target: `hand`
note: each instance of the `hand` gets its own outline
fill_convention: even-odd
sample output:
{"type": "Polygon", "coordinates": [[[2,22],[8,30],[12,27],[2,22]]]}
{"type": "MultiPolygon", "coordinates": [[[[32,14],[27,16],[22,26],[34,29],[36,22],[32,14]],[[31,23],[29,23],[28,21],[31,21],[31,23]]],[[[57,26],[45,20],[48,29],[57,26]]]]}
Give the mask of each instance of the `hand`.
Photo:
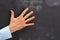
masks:
{"type": "Polygon", "coordinates": [[[35,16],[33,16],[31,18],[28,18],[30,16],[33,14],[33,11],[29,12],[27,15],[25,15],[27,11],[30,10],[27,8],[21,13],[21,15],[18,16],[17,18],[14,17],[14,11],[13,10],[11,10],[11,19],[10,19],[10,24],[9,24],[9,27],[12,34],[14,32],[18,31],[18,30],[20,30],[26,27],[26,26],[33,26],[34,25],[34,23],[26,23],[32,20],[35,18],[35,16]],[[24,15],[25,15],[25,16],[24,15]],[[24,17],[23,17],[24,16],[24,17]],[[27,18],[28,18],[28,19],[27,18]]]}

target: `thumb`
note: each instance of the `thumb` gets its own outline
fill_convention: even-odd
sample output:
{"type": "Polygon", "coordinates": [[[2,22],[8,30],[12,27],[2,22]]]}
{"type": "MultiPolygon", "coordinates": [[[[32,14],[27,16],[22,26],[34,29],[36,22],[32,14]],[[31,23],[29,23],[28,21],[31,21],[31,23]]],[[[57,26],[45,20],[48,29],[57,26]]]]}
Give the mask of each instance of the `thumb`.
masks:
{"type": "Polygon", "coordinates": [[[14,12],[15,11],[11,10],[11,18],[14,18],[14,12]]]}

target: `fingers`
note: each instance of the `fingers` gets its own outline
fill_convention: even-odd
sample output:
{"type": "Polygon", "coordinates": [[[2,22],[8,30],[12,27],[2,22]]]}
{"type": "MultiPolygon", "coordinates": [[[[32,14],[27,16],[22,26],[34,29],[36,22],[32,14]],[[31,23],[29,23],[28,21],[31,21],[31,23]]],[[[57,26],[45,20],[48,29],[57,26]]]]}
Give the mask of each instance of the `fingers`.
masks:
{"type": "Polygon", "coordinates": [[[15,11],[11,10],[11,18],[14,18],[14,12],[15,11]]]}
{"type": "Polygon", "coordinates": [[[30,12],[23,18],[26,19],[33,14],[33,11],[30,12]]]}
{"type": "Polygon", "coordinates": [[[24,16],[25,14],[28,10],[28,8],[27,8],[22,12],[21,16],[24,16]]]}
{"type": "Polygon", "coordinates": [[[30,18],[25,21],[26,22],[28,22],[36,18],[34,17],[36,16],[34,16],[30,18]]]}
{"type": "Polygon", "coordinates": [[[30,24],[26,24],[26,26],[33,26],[35,24],[33,23],[28,23],[30,24]]]}

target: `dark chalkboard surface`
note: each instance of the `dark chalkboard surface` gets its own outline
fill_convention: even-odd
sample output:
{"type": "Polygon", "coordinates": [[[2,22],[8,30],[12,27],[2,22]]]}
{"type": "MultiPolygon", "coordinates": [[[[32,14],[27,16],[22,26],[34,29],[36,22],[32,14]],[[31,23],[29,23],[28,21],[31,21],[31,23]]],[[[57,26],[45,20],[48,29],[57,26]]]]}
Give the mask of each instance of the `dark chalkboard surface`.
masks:
{"type": "Polygon", "coordinates": [[[60,0],[45,0],[48,5],[51,6],[56,6],[60,5],[60,0]]]}
{"type": "MultiPolygon", "coordinates": [[[[36,24],[35,26],[31,27],[27,27],[12,34],[13,38],[7,40],[60,40],[60,6],[59,5],[55,6],[54,4],[53,7],[51,3],[52,2],[53,3],[54,1],[55,0],[51,1],[47,0],[0,0],[0,29],[8,25],[10,20],[10,14],[9,10],[13,9],[15,12],[15,17],[18,17],[21,12],[27,7],[31,10],[34,10],[34,14],[36,17],[36,18],[33,22],[37,23],[36,24]],[[50,2],[50,3],[49,4],[49,2],[50,2]]],[[[57,1],[58,0],[56,0],[56,1],[57,1]]]]}

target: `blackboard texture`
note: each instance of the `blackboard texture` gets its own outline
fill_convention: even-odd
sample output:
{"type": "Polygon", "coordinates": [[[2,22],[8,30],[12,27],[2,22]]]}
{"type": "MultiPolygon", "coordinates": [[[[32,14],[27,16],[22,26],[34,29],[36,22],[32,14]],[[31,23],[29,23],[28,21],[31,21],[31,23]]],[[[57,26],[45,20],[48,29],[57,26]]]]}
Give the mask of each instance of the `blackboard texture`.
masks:
{"type": "MultiPolygon", "coordinates": [[[[2,29],[2,28],[7,26],[8,24],[9,26],[10,16],[10,12],[9,12],[11,9],[15,11],[15,17],[18,17],[21,12],[27,7],[31,10],[28,11],[33,10],[34,12],[34,14],[32,14],[36,16],[36,19],[32,21],[35,22],[36,25],[32,27],[27,27],[12,34],[12,37],[14,38],[8,39],[6,40],[60,40],[60,6],[59,5],[55,6],[54,4],[52,7],[51,1],[53,3],[52,0],[50,1],[48,0],[0,0],[0,29],[2,29]],[[50,3],[49,4],[49,2],[50,2],[50,3]]],[[[54,1],[55,0],[53,0],[53,1],[54,1]]],[[[57,1],[58,0],[56,0],[56,1],[57,1]]],[[[58,1],[58,3],[59,3],[59,2],[58,1]]]]}
{"type": "Polygon", "coordinates": [[[48,5],[51,6],[56,6],[60,5],[60,0],[45,0],[48,5]]]}

